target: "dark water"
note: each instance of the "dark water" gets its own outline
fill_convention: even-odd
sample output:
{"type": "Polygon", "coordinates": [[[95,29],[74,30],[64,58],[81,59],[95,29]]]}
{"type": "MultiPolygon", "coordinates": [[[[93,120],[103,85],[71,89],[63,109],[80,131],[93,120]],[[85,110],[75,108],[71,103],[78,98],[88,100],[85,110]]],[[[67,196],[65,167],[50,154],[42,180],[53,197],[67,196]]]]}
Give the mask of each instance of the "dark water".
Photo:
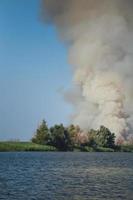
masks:
{"type": "Polygon", "coordinates": [[[76,153],[0,153],[0,200],[133,200],[133,153],[76,153]]]}

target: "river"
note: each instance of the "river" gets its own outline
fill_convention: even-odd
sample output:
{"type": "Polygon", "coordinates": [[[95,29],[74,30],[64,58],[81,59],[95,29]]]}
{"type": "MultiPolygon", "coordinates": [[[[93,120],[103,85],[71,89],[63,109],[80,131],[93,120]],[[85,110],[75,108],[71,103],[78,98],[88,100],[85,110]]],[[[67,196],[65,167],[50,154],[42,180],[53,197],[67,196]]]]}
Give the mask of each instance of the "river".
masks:
{"type": "Polygon", "coordinates": [[[0,153],[0,200],[133,200],[133,153],[96,153],[74,152],[17,152],[11,153],[0,153]]]}

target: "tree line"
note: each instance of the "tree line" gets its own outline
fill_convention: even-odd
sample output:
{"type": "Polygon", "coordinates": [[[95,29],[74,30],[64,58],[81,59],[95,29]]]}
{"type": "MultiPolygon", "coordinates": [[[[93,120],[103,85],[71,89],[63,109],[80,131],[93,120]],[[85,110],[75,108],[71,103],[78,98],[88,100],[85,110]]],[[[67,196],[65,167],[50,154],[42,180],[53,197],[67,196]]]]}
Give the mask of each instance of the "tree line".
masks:
{"type": "Polygon", "coordinates": [[[60,151],[72,151],[77,148],[78,149],[83,150],[83,151],[88,149],[89,148],[96,150],[99,148],[109,148],[114,149],[115,147],[115,134],[111,132],[107,127],[101,126],[98,130],[94,130],[92,129],[87,132],[82,131],[80,127],[72,124],[66,127],[63,124],[55,125],[49,128],[45,120],[44,119],[37,129],[32,139],[32,142],[38,144],[45,145],[49,145],[55,147],[60,151]]]}

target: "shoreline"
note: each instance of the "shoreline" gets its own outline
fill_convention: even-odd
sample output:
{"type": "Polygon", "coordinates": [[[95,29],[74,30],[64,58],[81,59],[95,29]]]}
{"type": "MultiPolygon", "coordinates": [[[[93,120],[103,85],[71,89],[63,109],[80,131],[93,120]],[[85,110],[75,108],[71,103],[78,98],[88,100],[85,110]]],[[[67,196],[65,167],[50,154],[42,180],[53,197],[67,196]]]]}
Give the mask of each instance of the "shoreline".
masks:
{"type": "Polygon", "coordinates": [[[1,141],[0,144],[0,152],[115,152],[129,152],[133,153],[133,145],[123,145],[118,147],[118,146],[114,149],[102,147],[99,147],[95,148],[87,146],[81,147],[76,147],[71,150],[67,151],[63,150],[59,150],[56,148],[52,146],[48,145],[43,145],[37,144],[30,142],[6,141],[1,141]]]}

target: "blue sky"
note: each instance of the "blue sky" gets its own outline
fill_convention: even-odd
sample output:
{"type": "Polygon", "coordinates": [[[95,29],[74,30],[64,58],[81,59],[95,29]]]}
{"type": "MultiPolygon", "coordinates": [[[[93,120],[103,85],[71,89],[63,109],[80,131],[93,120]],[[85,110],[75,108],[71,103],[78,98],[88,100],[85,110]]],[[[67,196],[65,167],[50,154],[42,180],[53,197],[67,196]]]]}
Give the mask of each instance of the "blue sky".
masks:
{"type": "Polygon", "coordinates": [[[66,89],[70,87],[72,77],[71,76],[71,71],[70,67],[67,63],[67,50],[64,45],[60,42],[54,27],[49,25],[43,24],[40,19],[40,0],[0,0],[0,140],[14,139],[29,140],[32,136],[39,122],[44,118],[45,118],[50,126],[56,123],[68,123],[68,118],[72,108],[64,101],[62,96],[59,91],[63,88],[66,89]]]}

